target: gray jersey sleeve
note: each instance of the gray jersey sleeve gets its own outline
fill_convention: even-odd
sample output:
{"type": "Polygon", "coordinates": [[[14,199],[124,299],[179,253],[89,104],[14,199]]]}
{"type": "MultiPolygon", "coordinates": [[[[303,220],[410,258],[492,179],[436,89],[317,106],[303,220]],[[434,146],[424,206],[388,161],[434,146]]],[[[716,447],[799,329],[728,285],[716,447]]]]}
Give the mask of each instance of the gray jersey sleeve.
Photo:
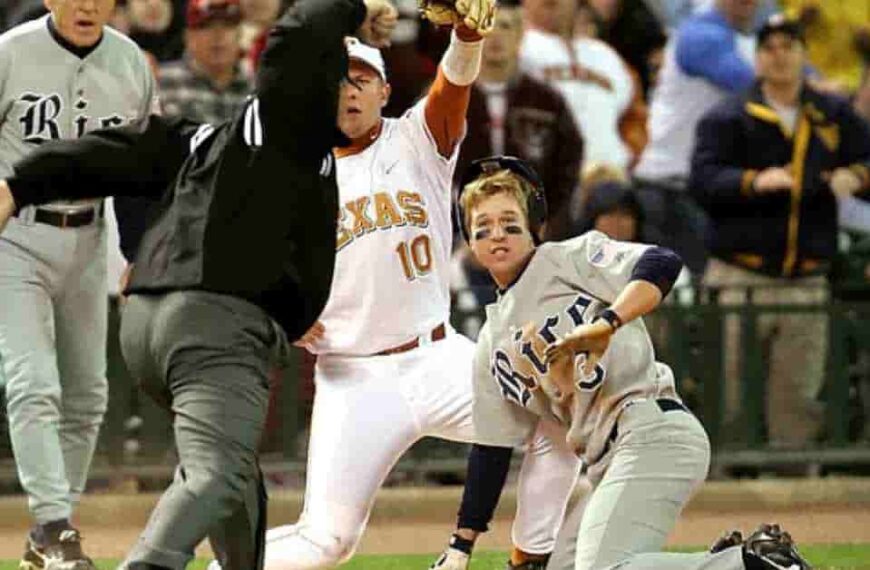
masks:
{"type": "Polygon", "coordinates": [[[590,231],[578,237],[563,242],[559,245],[582,277],[584,286],[588,288],[589,292],[611,304],[630,281],[633,270],[640,256],[651,246],[632,242],[624,242],[611,239],[599,231],[590,231]]]}
{"type": "Polygon", "coordinates": [[[144,78],[145,86],[143,91],[144,95],[142,103],[143,105],[141,113],[136,122],[143,126],[151,114],[162,115],[159,99],[157,81],[144,53],[141,53],[141,61],[144,66],[144,78]]]}
{"type": "Polygon", "coordinates": [[[528,410],[509,402],[500,391],[503,389],[494,374],[494,364],[490,362],[491,348],[491,333],[489,323],[485,323],[478,338],[474,364],[473,393],[473,418],[476,440],[479,444],[507,447],[520,446],[531,437],[540,418],[528,410]]]}

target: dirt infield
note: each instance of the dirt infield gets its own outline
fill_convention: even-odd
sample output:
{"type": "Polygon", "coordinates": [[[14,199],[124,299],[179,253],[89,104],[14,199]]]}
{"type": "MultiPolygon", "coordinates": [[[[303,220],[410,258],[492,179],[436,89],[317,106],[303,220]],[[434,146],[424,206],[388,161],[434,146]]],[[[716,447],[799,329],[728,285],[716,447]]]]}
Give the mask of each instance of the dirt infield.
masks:
{"type": "MultiPolygon", "coordinates": [[[[847,543],[870,543],[870,479],[846,479],[789,482],[777,481],[742,483],[710,483],[694,499],[679,522],[670,540],[673,545],[706,545],[727,528],[751,528],[763,521],[776,521],[786,526],[800,543],[811,544],[847,543]]],[[[387,489],[381,492],[368,530],[360,547],[360,553],[434,553],[443,548],[458,506],[461,488],[387,489]]],[[[80,511],[80,523],[88,552],[99,558],[121,557],[133,543],[157,497],[153,495],[94,495],[87,497],[80,511]]],[[[24,499],[19,498],[0,499],[0,559],[19,557],[28,523],[24,499]]],[[[515,505],[514,494],[506,492],[491,532],[481,539],[479,547],[485,549],[507,549],[510,544],[510,517],[515,505]]],[[[294,521],[301,506],[300,493],[273,493],[270,508],[270,526],[294,521]]],[[[204,546],[200,554],[207,557],[208,549],[204,546]]]]}

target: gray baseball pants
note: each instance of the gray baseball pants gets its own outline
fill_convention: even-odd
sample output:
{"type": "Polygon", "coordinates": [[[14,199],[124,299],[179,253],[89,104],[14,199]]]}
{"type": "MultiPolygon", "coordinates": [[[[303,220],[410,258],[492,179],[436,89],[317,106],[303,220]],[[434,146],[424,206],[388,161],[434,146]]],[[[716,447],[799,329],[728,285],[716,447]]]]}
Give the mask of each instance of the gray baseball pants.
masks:
{"type": "Polygon", "coordinates": [[[107,298],[106,269],[106,239],[102,219],[89,226],[63,229],[32,221],[33,208],[25,208],[20,217],[12,217],[0,238],[0,384],[5,376],[5,392],[10,434],[20,482],[28,496],[29,508],[37,524],[69,518],[84,489],[99,430],[107,405],[106,358],[107,298]]]}
{"type": "Polygon", "coordinates": [[[678,409],[663,410],[655,400],[643,400],[632,404],[623,411],[617,425],[617,436],[607,454],[590,468],[588,475],[593,488],[567,515],[547,570],[602,570],[612,568],[654,570],[743,570],[741,547],[730,548],[716,554],[702,553],[661,553],[683,507],[706,477],[710,456],[709,440],[699,421],[690,413],[678,409]]]}
{"type": "Polygon", "coordinates": [[[256,453],[265,423],[269,395],[267,377],[270,366],[286,353],[286,342],[282,331],[261,308],[234,297],[194,291],[184,291],[155,296],[131,295],[122,314],[121,345],[130,370],[144,391],[171,409],[179,461],[174,480],[158,502],[146,527],[122,568],[135,561],[181,570],[194,556],[194,548],[207,536],[224,570],[255,570],[262,567],[266,522],[266,497],[256,453]]]}

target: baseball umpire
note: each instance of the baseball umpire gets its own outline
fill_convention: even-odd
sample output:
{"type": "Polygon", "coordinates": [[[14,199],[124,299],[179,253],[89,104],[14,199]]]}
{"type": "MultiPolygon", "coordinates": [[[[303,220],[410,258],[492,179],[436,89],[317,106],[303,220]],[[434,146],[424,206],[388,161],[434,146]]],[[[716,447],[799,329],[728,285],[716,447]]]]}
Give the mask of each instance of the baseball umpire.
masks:
{"type": "MultiPolygon", "coordinates": [[[[56,202],[20,208],[0,238],[0,387],[5,387],[11,439],[21,484],[27,494],[34,525],[28,537],[20,569],[28,570],[40,568],[93,569],[93,565],[82,550],[79,532],[70,525],[70,518],[83,490],[107,402],[106,359],[107,297],[103,204],[101,198],[56,202]]],[[[146,60],[134,43],[105,25],[114,7],[114,0],[46,0],[52,14],[21,25],[0,36],[0,179],[13,175],[13,164],[48,140],[78,138],[88,131],[144,121],[155,102],[155,84],[146,60]]]]}
{"type": "Polygon", "coordinates": [[[217,126],[151,116],[145,128],[123,128],[90,134],[77,141],[48,144],[16,166],[16,174],[0,186],[0,229],[13,211],[60,197],[73,198],[112,194],[163,197],[138,247],[122,320],[122,346],[128,365],[145,390],[171,407],[180,462],[174,481],[155,508],[147,526],[122,567],[132,569],[185,569],[200,541],[208,536],[223,568],[233,570],[262,569],[266,500],[256,453],[268,402],[267,371],[286,345],[310,327],[323,307],[330,288],[336,244],[337,194],[332,147],[348,142],[335,126],[339,85],[348,72],[344,36],[354,33],[377,46],[395,24],[395,8],[382,0],[299,0],[287,10],[272,31],[259,68],[256,93],[233,120],[217,126]]]}

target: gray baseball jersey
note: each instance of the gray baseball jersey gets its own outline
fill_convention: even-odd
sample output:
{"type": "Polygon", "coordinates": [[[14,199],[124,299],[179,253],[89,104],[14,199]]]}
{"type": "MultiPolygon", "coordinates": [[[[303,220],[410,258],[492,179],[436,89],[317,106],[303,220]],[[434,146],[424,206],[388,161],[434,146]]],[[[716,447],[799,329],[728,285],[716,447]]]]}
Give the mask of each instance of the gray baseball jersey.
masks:
{"type": "Polygon", "coordinates": [[[544,348],[580,324],[588,323],[613,301],[630,280],[635,263],[648,246],[611,240],[601,233],[594,231],[566,241],[541,245],[518,280],[486,309],[487,320],[479,336],[475,362],[474,423],[482,444],[518,447],[530,436],[541,416],[556,421],[568,428],[568,443],[590,464],[600,457],[615,421],[624,405],[638,399],[663,397],[677,399],[672,372],[667,366],[655,361],[651,340],[641,318],[628,323],[614,334],[607,351],[594,370],[585,370],[585,355],[578,355],[575,364],[575,395],[563,406],[547,379],[548,368],[544,361],[544,348]],[[521,337],[523,328],[534,326],[534,334],[521,337]]]}
{"type": "Polygon", "coordinates": [[[13,171],[13,164],[42,142],[55,139],[77,138],[91,130],[116,126],[139,120],[157,108],[155,81],[144,55],[134,42],[107,26],[100,43],[86,58],[79,58],[53,39],[48,28],[49,15],[13,28],[0,37],[0,178],[7,178],[13,171]]]}
{"type": "MultiPolygon", "coordinates": [[[[70,517],[84,486],[107,401],[106,360],[106,244],[103,219],[78,227],[61,228],[36,221],[36,209],[28,208],[12,219],[0,236],[0,350],[10,432],[20,481],[28,496],[31,513],[38,524],[70,517]]],[[[13,173],[14,164],[45,140],[77,138],[88,131],[142,120],[154,107],[155,83],[143,53],[135,44],[114,30],[105,28],[99,44],[81,57],[69,50],[50,32],[48,16],[16,27],[0,36],[0,179],[13,173]]],[[[81,204],[58,202],[47,207],[57,210],[81,210],[81,204]]]]}

